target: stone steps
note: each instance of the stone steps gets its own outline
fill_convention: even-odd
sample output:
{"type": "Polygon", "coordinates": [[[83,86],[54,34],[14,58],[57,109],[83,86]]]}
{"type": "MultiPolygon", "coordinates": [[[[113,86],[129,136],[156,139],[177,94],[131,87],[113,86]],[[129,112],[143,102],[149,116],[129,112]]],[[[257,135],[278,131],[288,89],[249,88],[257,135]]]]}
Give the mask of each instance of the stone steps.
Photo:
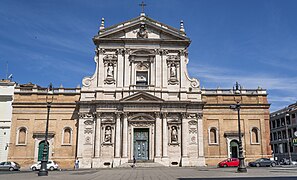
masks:
{"type": "MultiPolygon", "coordinates": [[[[135,167],[140,168],[138,167],[145,168],[160,167],[165,167],[165,166],[159,163],[153,162],[137,162],[135,165],[135,167]]],[[[125,163],[119,166],[120,167],[127,168],[129,167],[130,169],[133,165],[133,163],[129,162],[127,163],[125,163]]]]}

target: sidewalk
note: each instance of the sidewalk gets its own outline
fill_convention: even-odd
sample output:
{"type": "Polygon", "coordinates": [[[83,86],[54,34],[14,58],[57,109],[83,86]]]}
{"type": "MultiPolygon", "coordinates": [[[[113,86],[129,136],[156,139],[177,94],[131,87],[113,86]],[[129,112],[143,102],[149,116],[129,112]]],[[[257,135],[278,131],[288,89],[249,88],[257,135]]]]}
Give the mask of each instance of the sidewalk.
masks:
{"type": "MultiPolygon", "coordinates": [[[[293,168],[284,168],[280,167],[268,168],[248,168],[248,173],[236,173],[236,168],[218,168],[210,167],[188,168],[182,168],[176,167],[170,168],[166,167],[158,168],[139,168],[124,168],[102,169],[88,169],[53,171],[49,171],[49,176],[43,178],[43,179],[60,180],[119,180],[162,180],[188,179],[199,178],[219,178],[226,177],[224,178],[247,177],[296,177],[297,180],[297,167],[293,168]]],[[[42,178],[37,176],[37,172],[28,172],[24,173],[20,172],[18,173],[0,174],[0,179],[19,180],[31,180],[40,179],[42,178]]]]}

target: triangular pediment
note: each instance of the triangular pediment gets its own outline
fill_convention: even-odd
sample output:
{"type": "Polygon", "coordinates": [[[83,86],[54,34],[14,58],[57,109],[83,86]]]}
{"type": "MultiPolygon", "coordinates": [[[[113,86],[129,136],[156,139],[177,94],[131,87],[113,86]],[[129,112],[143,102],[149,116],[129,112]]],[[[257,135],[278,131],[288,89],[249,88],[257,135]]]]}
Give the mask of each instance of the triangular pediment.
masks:
{"type": "Polygon", "coordinates": [[[133,94],[124,98],[119,101],[122,102],[135,102],[133,103],[138,102],[163,102],[164,100],[155,96],[152,95],[145,92],[139,92],[134,94],[133,94]]]}
{"type": "Polygon", "coordinates": [[[93,39],[94,41],[95,42],[101,39],[103,40],[122,39],[137,39],[146,40],[146,39],[150,40],[154,39],[167,40],[173,40],[190,42],[190,39],[180,32],[179,30],[152,19],[146,16],[140,16],[138,17],[125,22],[120,23],[110,27],[102,29],[93,39]],[[144,26],[146,31],[145,34],[144,38],[139,38],[139,32],[142,26],[144,26]]]}

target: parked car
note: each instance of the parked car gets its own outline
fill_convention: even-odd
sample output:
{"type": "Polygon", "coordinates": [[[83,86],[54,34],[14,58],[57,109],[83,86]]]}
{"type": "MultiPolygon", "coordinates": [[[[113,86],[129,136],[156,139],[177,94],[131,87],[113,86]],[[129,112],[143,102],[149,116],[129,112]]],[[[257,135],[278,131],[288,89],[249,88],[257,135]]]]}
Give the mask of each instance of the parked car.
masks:
{"type": "Polygon", "coordinates": [[[239,159],[237,158],[230,158],[226,159],[218,163],[218,167],[235,167],[239,166],[239,159]]]}
{"type": "Polygon", "coordinates": [[[8,161],[6,162],[0,162],[0,170],[10,170],[8,171],[20,170],[20,166],[19,164],[15,162],[8,161]]]}
{"type": "MultiPolygon", "coordinates": [[[[48,160],[47,167],[47,169],[52,170],[50,171],[56,170],[60,169],[59,168],[58,164],[54,161],[50,160],[48,160]]],[[[32,171],[35,171],[40,169],[41,167],[41,161],[36,162],[38,163],[33,164],[30,168],[32,171]]]]}
{"type": "Polygon", "coordinates": [[[259,166],[264,167],[270,166],[272,167],[276,166],[276,162],[273,160],[271,160],[267,158],[260,158],[253,162],[249,162],[248,165],[252,167],[261,167],[259,166]]]}

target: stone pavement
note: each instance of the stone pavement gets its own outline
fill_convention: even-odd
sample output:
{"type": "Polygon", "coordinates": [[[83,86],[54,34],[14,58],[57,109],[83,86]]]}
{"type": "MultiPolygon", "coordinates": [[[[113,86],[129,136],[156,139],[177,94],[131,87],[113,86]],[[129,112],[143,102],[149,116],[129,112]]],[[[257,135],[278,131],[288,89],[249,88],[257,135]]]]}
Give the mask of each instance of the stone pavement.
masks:
{"type": "Polygon", "coordinates": [[[139,168],[124,168],[102,169],[82,169],[75,171],[57,171],[49,172],[49,176],[45,177],[38,177],[36,172],[7,172],[0,172],[0,180],[38,180],[42,179],[61,180],[174,180],[187,179],[220,178],[224,177],[227,178],[234,178],[236,177],[240,179],[244,177],[273,177],[279,179],[281,179],[276,177],[295,177],[297,180],[297,167],[293,167],[255,168],[248,168],[248,173],[236,173],[236,168],[221,168],[209,167],[187,168],[181,168],[177,167],[171,168],[166,167],[150,168],[139,168]]]}

